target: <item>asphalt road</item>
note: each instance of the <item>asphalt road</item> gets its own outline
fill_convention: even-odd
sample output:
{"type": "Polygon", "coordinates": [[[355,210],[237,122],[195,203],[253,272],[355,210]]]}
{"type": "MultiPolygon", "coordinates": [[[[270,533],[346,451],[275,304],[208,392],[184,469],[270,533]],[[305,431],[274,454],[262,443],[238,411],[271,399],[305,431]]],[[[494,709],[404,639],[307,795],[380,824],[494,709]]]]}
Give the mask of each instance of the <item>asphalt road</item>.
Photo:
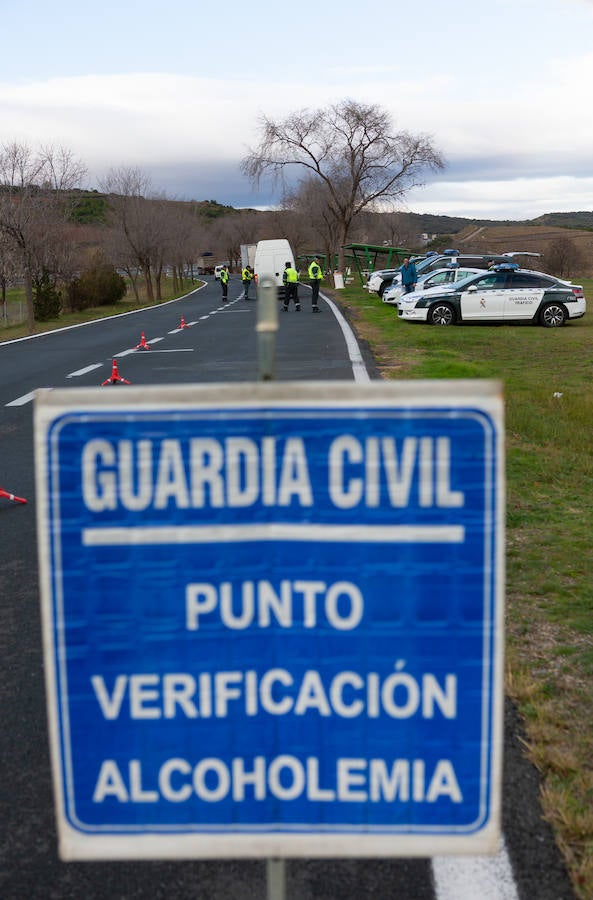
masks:
{"type": "MultiPolygon", "coordinates": [[[[35,487],[31,395],[38,387],[97,386],[111,375],[113,359],[117,359],[118,373],[135,385],[207,382],[250,382],[258,380],[255,302],[240,300],[241,284],[235,277],[230,282],[229,303],[222,307],[218,283],[211,283],[181,301],[102,322],[0,346],[0,487],[29,499],[26,507],[0,499],[0,687],[2,780],[0,790],[0,897],[6,900],[42,898],[100,900],[191,898],[197,900],[260,900],[266,897],[266,869],[263,861],[136,862],[62,863],[57,854],[46,716],[38,590],[35,487]],[[135,351],[143,332],[151,350],[135,351]],[[190,327],[180,328],[181,316],[190,327]]],[[[453,880],[439,880],[437,867],[426,859],[288,861],[286,868],[286,900],[459,900],[480,897],[485,900],[571,900],[574,896],[550,830],[541,819],[538,775],[522,756],[520,725],[511,704],[506,703],[503,805],[504,837],[512,872],[511,885],[502,882],[495,868],[489,885],[468,880],[476,877],[470,860],[460,860],[456,870],[467,890],[462,894],[453,880]]],[[[275,380],[352,380],[357,369],[350,356],[342,328],[325,301],[320,315],[311,315],[308,290],[301,287],[303,312],[280,313],[275,380]]],[[[362,350],[368,373],[376,377],[371,358],[362,350]]],[[[124,385],[107,385],[104,390],[126,390],[124,385]]]]}

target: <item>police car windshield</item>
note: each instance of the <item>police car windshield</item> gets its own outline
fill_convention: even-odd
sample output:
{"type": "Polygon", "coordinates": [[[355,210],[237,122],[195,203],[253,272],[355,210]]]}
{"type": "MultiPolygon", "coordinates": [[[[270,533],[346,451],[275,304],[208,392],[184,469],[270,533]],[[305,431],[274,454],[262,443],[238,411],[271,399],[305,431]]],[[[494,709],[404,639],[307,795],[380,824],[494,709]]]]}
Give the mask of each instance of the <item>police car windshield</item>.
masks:
{"type": "MultiPolygon", "coordinates": [[[[424,271],[430,264],[430,263],[434,262],[435,258],[436,257],[432,256],[428,257],[417,263],[415,263],[416,270],[418,274],[424,271]]],[[[443,267],[445,264],[443,262],[443,267]]]]}

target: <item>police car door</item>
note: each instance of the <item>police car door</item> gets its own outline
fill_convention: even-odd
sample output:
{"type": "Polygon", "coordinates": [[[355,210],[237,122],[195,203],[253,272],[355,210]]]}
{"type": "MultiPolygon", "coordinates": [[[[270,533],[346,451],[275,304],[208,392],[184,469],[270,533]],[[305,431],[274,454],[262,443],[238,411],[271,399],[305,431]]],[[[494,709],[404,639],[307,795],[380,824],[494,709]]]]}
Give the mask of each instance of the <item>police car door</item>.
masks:
{"type": "Polygon", "coordinates": [[[545,288],[546,282],[539,275],[522,272],[514,272],[509,274],[509,288],[506,292],[504,318],[516,320],[525,319],[529,320],[533,318],[541,302],[545,288]]]}
{"type": "Polygon", "coordinates": [[[478,320],[495,320],[502,319],[504,315],[505,291],[507,272],[488,272],[474,281],[461,292],[460,299],[462,319],[467,321],[478,320]]]}

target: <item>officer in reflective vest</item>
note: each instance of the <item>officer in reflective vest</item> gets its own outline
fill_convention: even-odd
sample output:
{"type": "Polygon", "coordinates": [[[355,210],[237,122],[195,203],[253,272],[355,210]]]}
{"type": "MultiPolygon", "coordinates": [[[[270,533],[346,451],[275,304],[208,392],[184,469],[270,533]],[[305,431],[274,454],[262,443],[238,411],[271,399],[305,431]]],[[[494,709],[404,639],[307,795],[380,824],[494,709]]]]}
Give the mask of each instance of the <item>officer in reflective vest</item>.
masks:
{"type": "Polygon", "coordinates": [[[294,300],[296,311],[302,311],[298,297],[298,273],[289,260],[285,264],[285,269],[283,275],[283,282],[285,291],[284,295],[283,310],[288,311],[290,299],[294,300]]]}
{"type": "Polygon", "coordinates": [[[248,265],[243,268],[242,273],[242,280],[244,291],[243,299],[248,301],[249,297],[249,289],[252,278],[253,280],[254,274],[253,269],[248,265]]]}
{"type": "Polygon", "coordinates": [[[318,301],[320,281],[323,279],[323,275],[320,263],[319,257],[315,256],[308,268],[308,273],[312,290],[312,312],[319,312],[318,301]]]}
{"type": "Polygon", "coordinates": [[[222,301],[223,303],[227,302],[228,296],[228,292],[229,270],[226,264],[220,273],[220,281],[222,289],[222,301]]]}

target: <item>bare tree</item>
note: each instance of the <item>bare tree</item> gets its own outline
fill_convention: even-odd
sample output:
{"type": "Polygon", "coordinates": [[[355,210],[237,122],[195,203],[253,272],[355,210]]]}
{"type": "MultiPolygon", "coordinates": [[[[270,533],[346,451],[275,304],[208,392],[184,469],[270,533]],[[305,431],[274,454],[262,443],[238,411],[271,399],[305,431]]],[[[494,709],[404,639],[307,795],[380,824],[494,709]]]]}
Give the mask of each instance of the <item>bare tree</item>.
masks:
{"type": "Polygon", "coordinates": [[[444,167],[442,157],[428,137],[403,131],[393,133],[389,115],[377,105],[367,105],[348,99],[324,109],[298,111],[279,123],[263,116],[261,127],[261,142],[241,162],[241,169],[255,184],[268,174],[275,179],[283,178],[288,167],[295,166],[303,168],[316,177],[325,189],[329,214],[336,224],[337,244],[333,250],[338,253],[339,267],[343,267],[343,249],[353,220],[361,210],[372,207],[380,200],[400,201],[412,187],[419,185],[426,170],[438,170],[444,167]]]}
{"type": "Polygon", "coordinates": [[[57,148],[52,145],[46,145],[41,148],[41,155],[44,165],[45,186],[56,192],[65,192],[71,190],[79,185],[87,173],[87,168],[81,161],[76,159],[69,149],[62,147],[57,148]]]}
{"type": "Polygon", "coordinates": [[[333,270],[335,248],[339,245],[340,237],[336,220],[331,212],[330,205],[331,199],[328,195],[328,188],[323,184],[318,184],[315,178],[311,176],[303,180],[296,191],[285,199],[287,204],[299,213],[302,217],[306,217],[309,225],[310,245],[308,249],[315,253],[322,252],[326,259],[328,268],[333,270]]]}
{"type": "Polygon", "coordinates": [[[51,151],[47,148],[36,152],[25,144],[13,142],[0,147],[0,231],[8,240],[17,255],[23,274],[25,285],[28,330],[33,333],[35,324],[33,293],[33,280],[40,275],[57,274],[66,251],[65,228],[68,216],[66,193],[75,187],[86,170],[67,150],[51,151]]]}
{"type": "Polygon", "coordinates": [[[582,253],[575,243],[567,236],[560,236],[549,244],[543,255],[543,260],[545,271],[549,271],[559,277],[569,278],[582,264],[583,260],[582,253]]]}
{"type": "Polygon", "coordinates": [[[153,194],[150,177],[137,168],[122,167],[118,169],[111,169],[102,185],[102,189],[109,194],[114,227],[118,230],[121,238],[128,246],[133,263],[144,275],[148,299],[151,303],[159,299],[166,229],[163,224],[160,214],[160,205],[154,201],[160,199],[153,194]],[[157,290],[155,296],[155,277],[157,290]]]}
{"type": "Polygon", "coordinates": [[[2,312],[2,319],[5,324],[8,324],[7,298],[7,287],[15,278],[19,272],[18,265],[15,256],[15,252],[12,243],[6,234],[0,232],[0,288],[2,312]]]}
{"type": "Polygon", "coordinates": [[[391,247],[404,247],[417,246],[420,235],[411,222],[409,216],[400,211],[392,211],[386,212],[377,217],[375,224],[376,230],[381,242],[386,241],[391,247]]]}

